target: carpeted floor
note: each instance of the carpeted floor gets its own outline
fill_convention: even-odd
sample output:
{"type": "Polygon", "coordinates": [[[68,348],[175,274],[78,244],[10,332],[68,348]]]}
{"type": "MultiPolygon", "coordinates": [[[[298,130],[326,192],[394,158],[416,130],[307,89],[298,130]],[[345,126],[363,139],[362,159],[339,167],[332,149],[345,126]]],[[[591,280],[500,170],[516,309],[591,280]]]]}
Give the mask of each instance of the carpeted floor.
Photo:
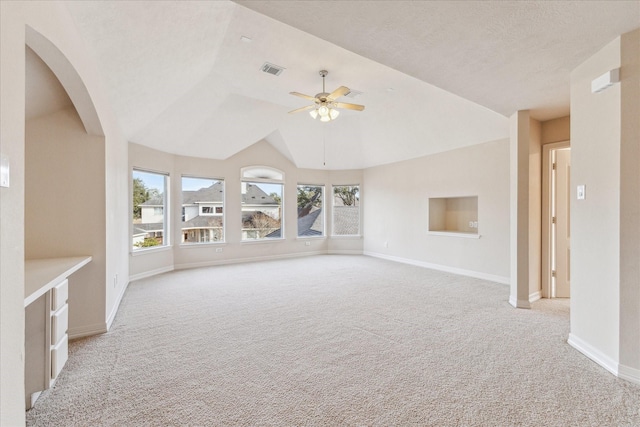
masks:
{"type": "Polygon", "coordinates": [[[27,415],[27,425],[66,426],[451,426],[640,426],[640,388],[613,376],[568,345],[569,305],[567,300],[540,300],[529,310],[513,309],[508,303],[508,286],[368,257],[327,255],[278,261],[213,267],[173,272],[130,283],[110,333],[71,342],[69,361],[53,389],[44,393],[27,415]]]}

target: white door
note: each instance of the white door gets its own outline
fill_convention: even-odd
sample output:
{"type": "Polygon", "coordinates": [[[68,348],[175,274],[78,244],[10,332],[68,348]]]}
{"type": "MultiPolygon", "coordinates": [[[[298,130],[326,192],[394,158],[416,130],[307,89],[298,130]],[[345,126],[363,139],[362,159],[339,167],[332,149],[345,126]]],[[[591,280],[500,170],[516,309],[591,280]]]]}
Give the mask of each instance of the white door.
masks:
{"type": "Polygon", "coordinates": [[[553,296],[563,298],[570,298],[570,148],[556,150],[555,155],[555,201],[554,199],[555,210],[554,214],[555,220],[554,234],[555,248],[555,278],[555,291],[553,296]]]}

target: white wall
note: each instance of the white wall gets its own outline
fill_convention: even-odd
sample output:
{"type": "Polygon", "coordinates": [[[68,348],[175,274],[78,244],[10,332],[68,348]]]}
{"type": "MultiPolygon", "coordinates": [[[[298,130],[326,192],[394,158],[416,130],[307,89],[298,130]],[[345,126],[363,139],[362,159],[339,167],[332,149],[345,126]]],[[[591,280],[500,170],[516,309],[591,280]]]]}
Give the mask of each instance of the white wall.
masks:
{"type": "Polygon", "coordinates": [[[331,238],[330,192],[332,184],[362,184],[362,171],[335,171],[299,169],[267,142],[261,141],[225,160],[217,160],[187,157],[166,153],[133,143],[129,144],[129,159],[130,169],[134,167],[170,173],[171,199],[170,232],[172,244],[170,248],[136,251],[130,258],[130,273],[133,280],[168,270],[226,263],[324,253],[362,253],[362,238],[331,238]],[[241,184],[240,169],[248,166],[268,166],[283,171],[285,176],[284,213],[284,240],[241,242],[241,184]],[[225,242],[200,245],[181,245],[181,175],[209,178],[222,178],[225,182],[225,205],[224,210],[225,242]],[[297,184],[317,184],[325,186],[326,238],[297,238],[297,184]],[[215,250],[222,249],[222,253],[215,250]]]}
{"type": "Polygon", "coordinates": [[[509,279],[509,140],[500,140],[397,163],[366,169],[364,175],[366,194],[363,198],[363,208],[366,212],[364,223],[364,252],[368,254],[420,264],[446,268],[460,273],[484,277],[508,283],[509,279]],[[478,229],[481,239],[434,235],[428,234],[428,197],[475,196],[478,195],[478,229]]]}

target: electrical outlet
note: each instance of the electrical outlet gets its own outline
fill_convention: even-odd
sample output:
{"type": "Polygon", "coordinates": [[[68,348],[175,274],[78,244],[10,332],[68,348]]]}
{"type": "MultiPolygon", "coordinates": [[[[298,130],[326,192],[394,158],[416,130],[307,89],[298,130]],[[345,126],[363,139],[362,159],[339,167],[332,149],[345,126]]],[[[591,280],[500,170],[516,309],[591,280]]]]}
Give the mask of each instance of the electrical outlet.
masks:
{"type": "Polygon", "coordinates": [[[215,249],[216,254],[217,253],[221,253],[223,252],[223,248],[219,247],[215,249]]]}
{"type": "Polygon", "coordinates": [[[117,272],[114,277],[114,281],[113,285],[115,289],[117,286],[118,281],[118,277],[117,272]]]}
{"type": "Polygon", "coordinates": [[[305,246],[310,246],[311,244],[311,242],[307,241],[305,242],[305,246]]]}

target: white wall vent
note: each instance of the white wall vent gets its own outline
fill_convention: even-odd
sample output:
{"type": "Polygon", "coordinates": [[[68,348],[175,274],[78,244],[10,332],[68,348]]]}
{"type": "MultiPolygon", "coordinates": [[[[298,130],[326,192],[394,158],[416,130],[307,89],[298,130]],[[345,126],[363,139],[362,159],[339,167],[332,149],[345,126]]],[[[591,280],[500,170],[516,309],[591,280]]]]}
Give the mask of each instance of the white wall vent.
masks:
{"type": "Polygon", "coordinates": [[[263,72],[277,76],[278,76],[286,69],[283,67],[279,66],[266,62],[265,62],[261,68],[263,72]]]}

